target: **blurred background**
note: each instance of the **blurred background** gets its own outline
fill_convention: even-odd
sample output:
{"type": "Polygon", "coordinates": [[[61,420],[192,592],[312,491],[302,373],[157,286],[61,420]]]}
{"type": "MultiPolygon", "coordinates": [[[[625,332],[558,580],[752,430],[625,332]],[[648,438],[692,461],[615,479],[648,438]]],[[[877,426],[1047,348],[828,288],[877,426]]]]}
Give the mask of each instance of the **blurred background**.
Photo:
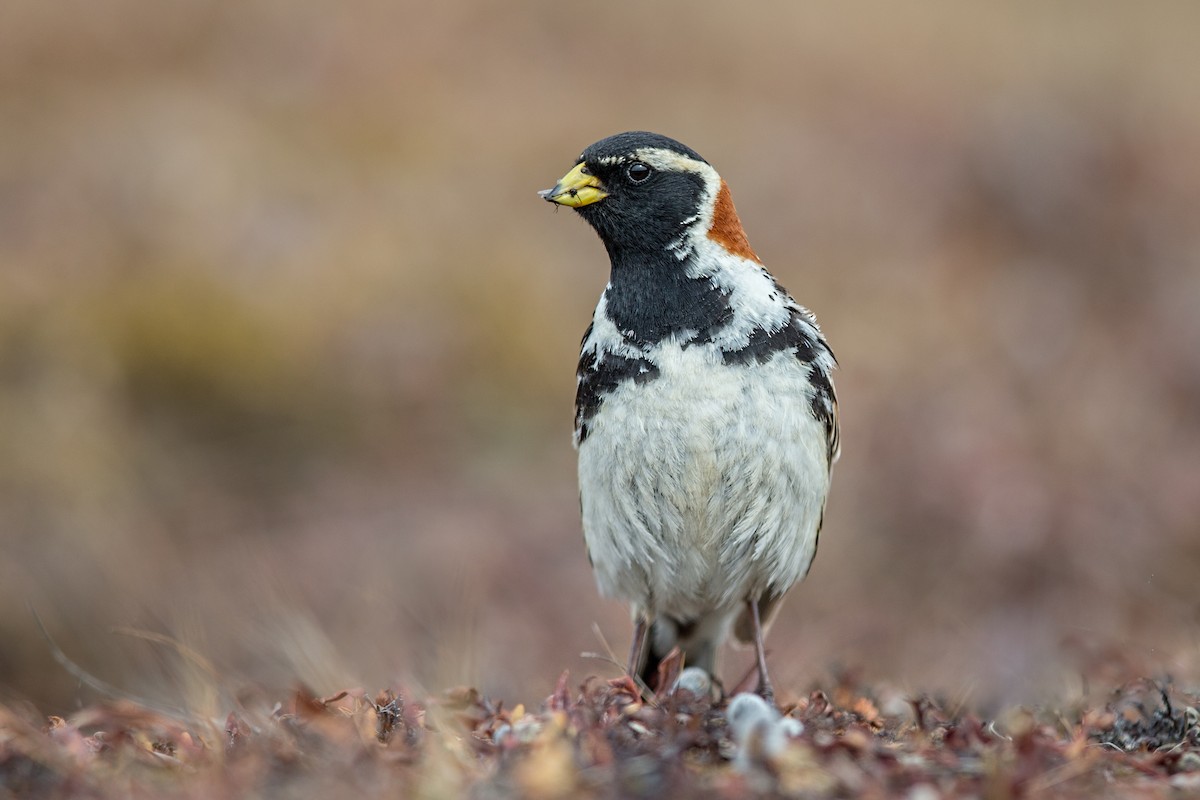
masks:
{"type": "MultiPolygon", "coordinates": [[[[570,440],[577,345],[608,274],[604,249],[582,222],[537,200],[592,140],[633,127],[671,134],[704,154],[730,183],[753,245],[782,283],[817,314],[838,356],[844,447],[812,576],[792,593],[769,640],[776,683],[800,693],[841,665],[888,684],[987,702],[1028,702],[1081,689],[1081,676],[1123,672],[1200,678],[1200,110],[1197,4],[967,4],[952,2],[830,4],[666,2],[291,3],[267,0],[153,3],[11,0],[0,12],[0,686],[55,713],[97,697],[55,664],[27,605],[72,658],[98,677],[145,697],[195,704],[220,692],[307,682],[318,692],[404,681],[430,691],[466,682],[512,702],[542,699],[562,670],[613,677],[615,669],[583,652],[626,652],[630,627],[624,606],[598,597],[582,547],[570,440]]],[[[749,656],[726,652],[725,677],[740,678],[749,656]]]]}

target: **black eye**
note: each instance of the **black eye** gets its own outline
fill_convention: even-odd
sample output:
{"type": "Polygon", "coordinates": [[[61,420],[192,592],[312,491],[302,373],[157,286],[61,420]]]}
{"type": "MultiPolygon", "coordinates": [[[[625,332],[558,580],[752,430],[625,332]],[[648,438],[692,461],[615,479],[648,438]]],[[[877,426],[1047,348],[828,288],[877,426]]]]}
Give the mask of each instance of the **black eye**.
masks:
{"type": "Polygon", "coordinates": [[[636,183],[641,183],[647,180],[650,176],[652,172],[651,168],[647,165],[641,162],[633,162],[627,169],[627,174],[631,182],[636,183]]]}

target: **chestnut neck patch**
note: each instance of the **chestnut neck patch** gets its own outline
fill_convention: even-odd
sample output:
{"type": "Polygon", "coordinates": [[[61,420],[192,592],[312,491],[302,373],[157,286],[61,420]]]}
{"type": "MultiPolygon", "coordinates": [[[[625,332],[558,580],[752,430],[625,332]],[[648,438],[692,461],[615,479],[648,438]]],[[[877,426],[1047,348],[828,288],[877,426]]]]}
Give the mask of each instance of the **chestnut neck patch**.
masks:
{"type": "Polygon", "coordinates": [[[734,206],[731,194],[726,182],[722,180],[714,206],[712,224],[707,237],[734,255],[762,263],[750,245],[734,206]]]}

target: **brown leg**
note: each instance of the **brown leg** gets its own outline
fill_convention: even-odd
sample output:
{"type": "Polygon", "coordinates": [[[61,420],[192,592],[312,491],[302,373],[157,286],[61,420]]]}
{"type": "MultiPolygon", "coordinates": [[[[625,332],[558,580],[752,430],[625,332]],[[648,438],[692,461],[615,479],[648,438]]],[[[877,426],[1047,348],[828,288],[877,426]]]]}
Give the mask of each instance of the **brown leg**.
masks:
{"type": "Polygon", "coordinates": [[[630,654],[626,672],[632,677],[636,679],[641,669],[641,664],[649,630],[648,618],[643,613],[639,613],[636,618],[630,654]]]}
{"type": "Polygon", "coordinates": [[[767,669],[763,633],[759,611],[759,603],[756,599],[747,600],[752,621],[759,679],[758,692],[769,704],[774,705],[774,693],[767,669]]]}

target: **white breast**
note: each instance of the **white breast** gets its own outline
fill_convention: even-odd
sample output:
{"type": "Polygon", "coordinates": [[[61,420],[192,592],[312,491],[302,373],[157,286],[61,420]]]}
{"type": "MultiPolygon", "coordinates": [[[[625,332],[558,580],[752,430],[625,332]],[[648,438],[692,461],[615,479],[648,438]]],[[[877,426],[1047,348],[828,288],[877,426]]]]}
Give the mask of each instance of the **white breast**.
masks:
{"type": "Polygon", "coordinates": [[[715,348],[689,347],[666,341],[650,354],[661,372],[656,379],[640,384],[628,383],[607,394],[579,451],[579,476],[585,538],[602,594],[621,598],[650,613],[690,620],[719,609],[731,609],[769,589],[781,593],[804,576],[816,550],[816,537],[829,484],[825,429],[811,414],[807,367],[787,351],[763,365],[726,366],[715,348]]]}

